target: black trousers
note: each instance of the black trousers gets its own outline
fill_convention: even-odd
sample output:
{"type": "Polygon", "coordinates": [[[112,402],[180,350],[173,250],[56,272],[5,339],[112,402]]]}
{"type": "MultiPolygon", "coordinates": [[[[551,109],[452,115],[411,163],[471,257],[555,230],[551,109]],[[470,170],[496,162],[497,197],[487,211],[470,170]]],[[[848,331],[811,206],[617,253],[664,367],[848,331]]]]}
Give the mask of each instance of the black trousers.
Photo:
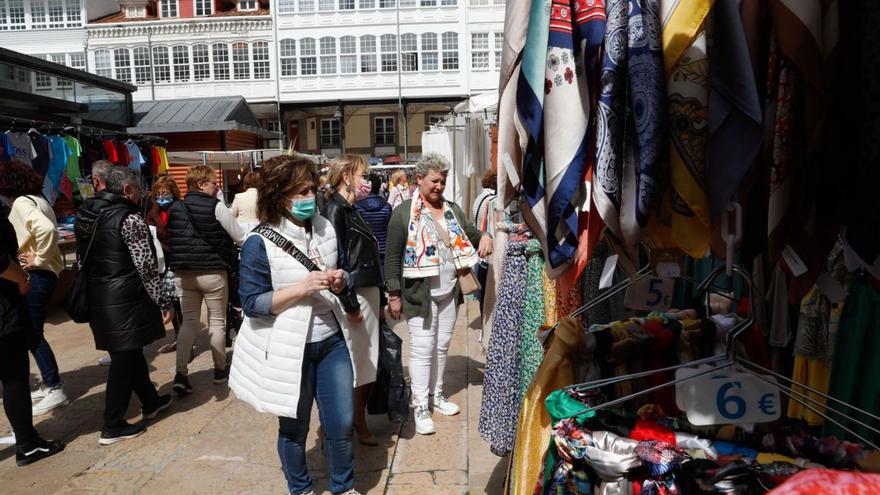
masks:
{"type": "Polygon", "coordinates": [[[158,394],[154,385],[150,380],[147,364],[142,349],[117,352],[110,352],[111,360],[108,375],[104,416],[104,427],[113,428],[119,426],[123,421],[128,408],[132,392],[136,394],[144,408],[153,408],[158,402],[158,394]]]}
{"type": "Polygon", "coordinates": [[[16,443],[20,445],[37,439],[37,433],[33,426],[32,413],[32,404],[30,396],[28,342],[26,332],[18,332],[0,339],[0,379],[3,385],[3,406],[16,438],[16,443]]]}

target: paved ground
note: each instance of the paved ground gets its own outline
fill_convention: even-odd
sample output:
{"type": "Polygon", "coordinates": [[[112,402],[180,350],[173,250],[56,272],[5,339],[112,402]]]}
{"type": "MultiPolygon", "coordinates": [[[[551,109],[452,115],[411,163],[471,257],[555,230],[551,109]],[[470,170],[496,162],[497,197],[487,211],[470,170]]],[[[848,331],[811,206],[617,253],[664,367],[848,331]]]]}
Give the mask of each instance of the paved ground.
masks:
{"type": "MultiPolygon", "coordinates": [[[[205,331],[198,340],[198,354],[189,371],[195,394],[175,401],[168,413],[150,422],[146,435],[107,448],[98,445],[107,369],[96,364],[101,353],[95,351],[89,327],[69,322],[61,309],[51,312],[46,335],[56,353],[68,393],[74,400],[72,405],[36,419],[37,428],[45,437],[67,441],[65,452],[25,468],[15,467],[13,446],[0,445],[0,491],[5,494],[167,493],[184,494],[219,493],[282,494],[287,492],[276,451],[277,419],[259,413],[234,398],[227,387],[211,384],[212,364],[205,331]]],[[[507,461],[492,455],[477,433],[483,374],[483,359],[478,341],[478,305],[472,302],[461,307],[446,374],[447,395],[462,407],[462,414],[451,418],[435,415],[438,433],[432,436],[415,436],[412,420],[402,426],[390,424],[384,416],[369,417],[370,427],[383,444],[374,448],[356,447],[356,488],[366,494],[501,494],[507,461]]],[[[156,354],[161,341],[146,350],[152,378],[162,393],[169,393],[174,371],[174,356],[156,354]]],[[[316,493],[327,492],[325,463],[315,440],[316,408],[313,414],[308,454],[310,471],[316,479],[316,493]]],[[[139,404],[133,397],[129,416],[133,422],[140,420],[139,404]]],[[[11,434],[5,416],[0,415],[0,437],[11,434]]],[[[401,323],[394,328],[406,340],[405,325],[401,323]]],[[[32,360],[32,378],[39,375],[32,360]]]]}

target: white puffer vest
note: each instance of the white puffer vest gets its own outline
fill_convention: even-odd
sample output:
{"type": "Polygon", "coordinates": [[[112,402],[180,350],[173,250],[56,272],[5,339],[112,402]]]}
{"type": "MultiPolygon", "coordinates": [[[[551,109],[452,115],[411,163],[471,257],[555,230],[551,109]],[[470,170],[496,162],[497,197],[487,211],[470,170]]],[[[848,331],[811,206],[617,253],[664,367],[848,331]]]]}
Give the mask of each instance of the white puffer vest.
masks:
{"type": "MultiPolygon", "coordinates": [[[[235,343],[234,352],[229,379],[229,386],[238,398],[254,407],[258,412],[265,412],[278,416],[295,418],[300,394],[303,358],[308,330],[310,326],[312,307],[308,304],[295,304],[271,319],[245,317],[235,343]]],[[[306,251],[306,230],[286,220],[274,229],[292,241],[297,248],[311,257],[320,268],[321,263],[312,256],[316,249],[323,261],[325,271],[335,269],[337,262],[337,238],[332,225],[318,214],[313,218],[312,254],[306,251]]],[[[274,243],[252,232],[263,240],[270,267],[273,289],[277,290],[304,280],[309,275],[306,268],[274,243]]],[[[321,295],[328,301],[351,349],[345,313],[336,296],[328,291],[322,291],[321,295]]]]}

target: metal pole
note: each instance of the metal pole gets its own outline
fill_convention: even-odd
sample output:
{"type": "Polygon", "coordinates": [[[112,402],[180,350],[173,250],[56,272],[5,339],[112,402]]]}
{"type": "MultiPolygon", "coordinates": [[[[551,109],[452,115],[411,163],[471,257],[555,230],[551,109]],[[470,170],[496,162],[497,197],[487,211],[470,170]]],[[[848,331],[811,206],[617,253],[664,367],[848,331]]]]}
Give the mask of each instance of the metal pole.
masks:
{"type": "Polygon", "coordinates": [[[280,79],[281,75],[280,68],[280,41],[278,35],[278,8],[271,9],[273,33],[274,49],[275,55],[274,59],[276,103],[276,117],[278,125],[278,130],[281,134],[278,147],[279,151],[283,151],[285,144],[284,136],[286,135],[283,128],[283,117],[281,108],[280,87],[280,79]]]}
{"type": "Polygon", "coordinates": [[[151,81],[151,101],[155,101],[155,75],[153,55],[152,48],[152,27],[148,25],[147,33],[148,43],[149,57],[151,76],[150,83],[151,81]]]}
{"type": "Polygon", "coordinates": [[[406,113],[404,106],[402,94],[402,65],[401,40],[400,11],[399,0],[395,0],[396,10],[396,33],[397,61],[398,91],[398,104],[402,122],[403,138],[404,160],[408,160],[408,127],[406,113]]]}

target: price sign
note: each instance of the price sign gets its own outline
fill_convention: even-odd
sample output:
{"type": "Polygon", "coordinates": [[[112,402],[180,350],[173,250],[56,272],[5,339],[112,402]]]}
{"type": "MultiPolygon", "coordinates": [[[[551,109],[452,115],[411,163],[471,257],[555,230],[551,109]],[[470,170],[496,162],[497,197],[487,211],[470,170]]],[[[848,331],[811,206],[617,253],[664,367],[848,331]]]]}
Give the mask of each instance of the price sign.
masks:
{"type": "Polygon", "coordinates": [[[627,289],[624,301],[626,307],[631,309],[643,311],[663,311],[668,310],[671,306],[672,297],[674,288],[674,280],[661,278],[645,278],[633,284],[627,289]]]}
{"type": "MultiPolygon", "coordinates": [[[[688,421],[697,426],[725,424],[765,423],[777,420],[781,414],[781,406],[779,389],[755,376],[730,370],[721,370],[717,372],[700,376],[676,384],[676,405],[687,414],[688,421]]],[[[680,369],[676,373],[676,379],[684,378],[705,369],[703,368],[680,369]]],[[[762,377],[775,382],[772,377],[762,377]]]]}

